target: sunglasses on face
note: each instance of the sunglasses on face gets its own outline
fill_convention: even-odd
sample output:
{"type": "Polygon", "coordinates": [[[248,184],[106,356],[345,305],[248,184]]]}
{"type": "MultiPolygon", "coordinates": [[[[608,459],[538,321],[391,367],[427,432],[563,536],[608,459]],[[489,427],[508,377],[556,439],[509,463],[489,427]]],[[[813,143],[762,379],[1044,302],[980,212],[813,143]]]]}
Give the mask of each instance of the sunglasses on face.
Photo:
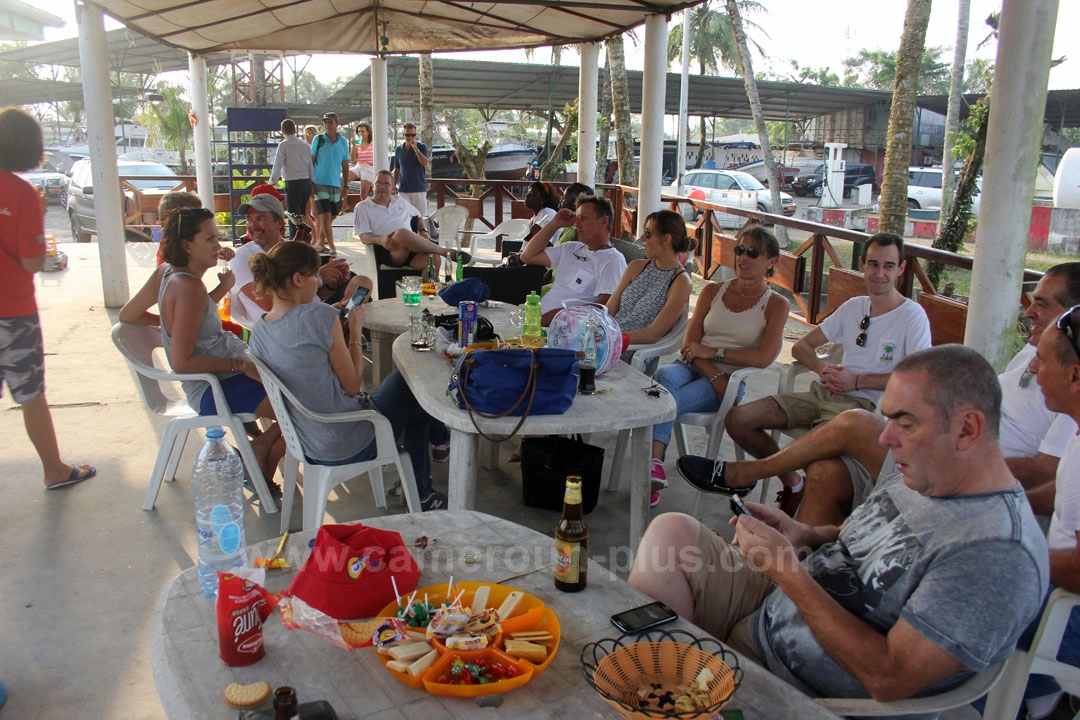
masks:
{"type": "Polygon", "coordinates": [[[735,256],[741,256],[745,254],[751,259],[756,259],[761,256],[761,251],[756,248],[747,246],[737,245],[734,249],[735,256]]]}
{"type": "Polygon", "coordinates": [[[869,315],[865,315],[860,323],[859,327],[862,332],[857,337],[855,342],[858,347],[865,347],[868,339],[867,332],[871,322],[871,319],[869,315]]]}
{"type": "Polygon", "coordinates": [[[1075,305],[1068,310],[1056,321],[1056,328],[1064,334],[1077,357],[1080,358],[1080,346],[1072,325],[1072,315],[1080,306],[1080,305],[1075,305]]]}
{"type": "Polygon", "coordinates": [[[408,138],[415,137],[416,137],[416,133],[406,133],[404,136],[408,138]]]}

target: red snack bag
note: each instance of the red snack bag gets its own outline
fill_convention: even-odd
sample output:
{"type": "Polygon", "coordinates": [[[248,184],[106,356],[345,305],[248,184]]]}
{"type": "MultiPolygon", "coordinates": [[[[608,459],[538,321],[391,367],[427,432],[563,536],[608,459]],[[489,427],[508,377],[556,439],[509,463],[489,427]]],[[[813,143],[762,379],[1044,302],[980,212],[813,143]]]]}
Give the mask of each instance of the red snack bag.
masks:
{"type": "Polygon", "coordinates": [[[265,654],[262,631],[262,624],[277,605],[279,598],[258,584],[232,574],[219,572],[217,611],[220,656],[222,661],[229,666],[246,666],[259,661],[265,654]]]}

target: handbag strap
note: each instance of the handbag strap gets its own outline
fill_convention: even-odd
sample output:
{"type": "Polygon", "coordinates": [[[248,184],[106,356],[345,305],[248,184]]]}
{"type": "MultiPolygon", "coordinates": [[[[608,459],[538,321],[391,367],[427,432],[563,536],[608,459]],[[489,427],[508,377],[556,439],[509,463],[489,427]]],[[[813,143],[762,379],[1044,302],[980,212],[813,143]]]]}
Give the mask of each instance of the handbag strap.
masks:
{"type": "MultiPolygon", "coordinates": [[[[469,373],[465,367],[459,376],[460,393],[473,424],[480,435],[491,442],[502,442],[514,436],[522,426],[531,411],[535,396],[537,385],[537,376],[539,372],[539,364],[536,359],[536,349],[532,349],[529,374],[526,385],[522,393],[512,406],[502,413],[494,414],[487,414],[473,408],[468,398],[467,387],[469,373]],[[489,435],[481,429],[476,419],[477,415],[490,419],[495,419],[505,417],[518,408],[525,399],[528,394],[528,403],[516,426],[506,435],[502,437],[489,435]]],[[[464,365],[469,366],[468,358],[464,365]]]]}

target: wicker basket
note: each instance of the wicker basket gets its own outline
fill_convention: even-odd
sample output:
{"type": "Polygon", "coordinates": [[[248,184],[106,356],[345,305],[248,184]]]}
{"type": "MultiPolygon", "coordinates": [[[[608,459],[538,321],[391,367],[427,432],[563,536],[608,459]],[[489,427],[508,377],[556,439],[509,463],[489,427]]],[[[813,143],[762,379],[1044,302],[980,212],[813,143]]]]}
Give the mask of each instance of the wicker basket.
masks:
{"type": "Polygon", "coordinates": [[[716,713],[730,700],[742,677],[737,657],[712,638],[699,639],[686,632],[675,630],[625,634],[617,639],[604,639],[585,646],[581,652],[582,672],[587,682],[610,704],[617,708],[626,718],[678,718],[685,720],[692,718],[707,718],[716,713]],[[713,675],[702,688],[689,689],[705,668],[713,675]]]}

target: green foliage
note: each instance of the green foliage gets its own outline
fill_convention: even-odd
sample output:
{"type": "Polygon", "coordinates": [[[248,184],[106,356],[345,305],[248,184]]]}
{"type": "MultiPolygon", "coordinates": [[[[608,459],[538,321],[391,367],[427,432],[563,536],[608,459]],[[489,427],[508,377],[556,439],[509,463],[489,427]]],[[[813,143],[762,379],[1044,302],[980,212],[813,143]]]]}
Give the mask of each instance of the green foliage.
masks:
{"type": "Polygon", "coordinates": [[[796,60],[790,60],[792,71],[787,77],[777,76],[776,79],[811,84],[823,87],[836,87],[840,85],[840,77],[828,67],[816,68],[800,66],[796,60]]]}
{"type": "MultiPolygon", "coordinates": [[[[897,51],[875,50],[862,49],[856,56],[845,59],[843,63],[845,72],[842,85],[852,87],[864,87],[882,90],[892,90],[896,76],[897,51]]],[[[947,94],[949,90],[950,66],[940,59],[946,48],[938,47],[929,47],[924,50],[921,62],[919,89],[920,94],[947,94]]]]}
{"type": "Polygon", "coordinates": [[[953,137],[954,157],[958,159],[966,159],[970,157],[975,148],[976,137],[979,129],[988,122],[989,112],[988,96],[981,99],[969,108],[968,117],[962,122],[959,130],[953,137]]]}
{"type": "MultiPolygon", "coordinates": [[[[721,67],[727,69],[738,75],[742,74],[736,42],[726,11],[712,8],[710,2],[705,2],[690,9],[691,21],[690,55],[697,64],[700,75],[718,74],[721,67]]],[[[677,23],[670,29],[668,43],[668,64],[681,61],[683,23],[677,23]]],[[[759,31],[768,38],[762,27],[744,18],[746,14],[766,11],[761,3],[751,0],[739,0],[738,4],[744,28],[759,31]]],[[[760,45],[748,36],[747,43],[760,53],[765,54],[760,45]]]]}

